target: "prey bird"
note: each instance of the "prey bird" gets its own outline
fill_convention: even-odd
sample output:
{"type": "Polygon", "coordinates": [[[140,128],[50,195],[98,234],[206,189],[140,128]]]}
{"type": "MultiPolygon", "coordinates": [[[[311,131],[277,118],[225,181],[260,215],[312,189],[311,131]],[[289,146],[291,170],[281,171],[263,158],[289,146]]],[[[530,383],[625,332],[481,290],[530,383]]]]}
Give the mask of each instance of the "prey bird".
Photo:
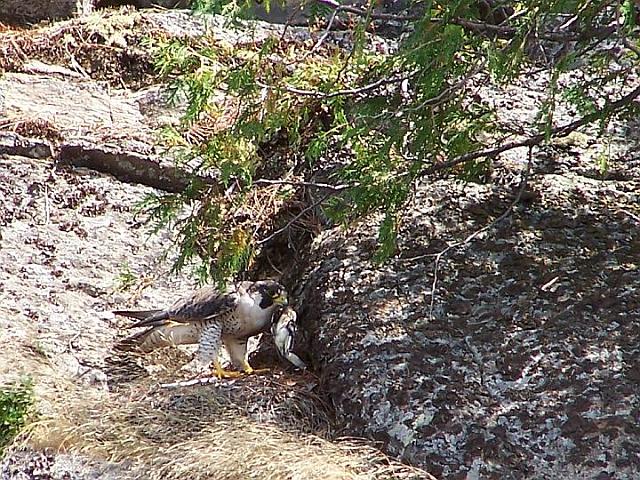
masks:
{"type": "Polygon", "coordinates": [[[129,328],[145,327],[146,330],[128,338],[124,344],[147,352],[163,346],[174,344],[200,343],[193,362],[196,370],[203,372],[213,363],[216,375],[220,378],[239,377],[239,372],[223,371],[218,359],[220,347],[224,344],[235,367],[249,374],[254,372],[248,361],[247,346],[248,338],[264,331],[270,326],[276,309],[288,306],[287,293],[283,286],[271,279],[253,282],[247,281],[230,285],[223,293],[214,287],[204,287],[179,300],[170,307],[163,310],[137,311],[114,311],[115,314],[140,320],[129,328]]]}
{"type": "Polygon", "coordinates": [[[288,305],[283,307],[279,307],[274,311],[271,331],[278,353],[285,359],[301,370],[305,370],[306,366],[299,356],[292,351],[297,330],[297,313],[288,305]]]}

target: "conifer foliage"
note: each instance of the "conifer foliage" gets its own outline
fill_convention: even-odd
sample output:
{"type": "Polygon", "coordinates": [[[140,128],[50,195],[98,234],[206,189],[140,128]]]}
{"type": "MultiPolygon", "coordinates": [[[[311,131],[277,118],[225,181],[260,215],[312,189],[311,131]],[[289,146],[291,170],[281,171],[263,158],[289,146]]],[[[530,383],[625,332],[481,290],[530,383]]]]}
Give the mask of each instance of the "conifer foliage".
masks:
{"type": "MultiPolygon", "coordinates": [[[[226,280],[248,268],[265,243],[295,227],[309,211],[321,209],[332,222],[348,224],[376,212],[381,215],[377,260],[383,261],[395,252],[398,228],[415,182],[427,182],[435,175],[455,175],[471,182],[484,179],[495,155],[518,146],[535,146],[593,123],[604,128],[611,119],[638,114],[640,45],[638,41],[638,5],[633,1],[582,1],[558,0],[517,2],[493,0],[421,1],[406,4],[399,14],[381,10],[374,2],[364,6],[340,4],[335,0],[315,0],[307,3],[312,41],[300,41],[289,35],[230,43],[213,38],[155,43],[158,73],[172,80],[173,94],[189,103],[181,126],[165,130],[165,140],[194,178],[184,193],[151,197],[144,207],[158,227],[169,225],[175,233],[180,252],[175,268],[195,263],[202,279],[226,280]],[[549,77],[547,94],[533,123],[506,126],[498,123],[492,107],[476,93],[480,85],[508,85],[537,74],[549,77]],[[560,103],[571,104],[583,117],[567,125],[556,122],[553,114],[560,103]],[[563,72],[579,72],[562,80],[563,72]],[[388,37],[378,41],[376,33],[388,37]],[[290,217],[280,215],[286,208],[290,217]]],[[[230,24],[251,11],[251,4],[222,0],[197,0],[193,5],[196,10],[228,14],[230,24]]]]}

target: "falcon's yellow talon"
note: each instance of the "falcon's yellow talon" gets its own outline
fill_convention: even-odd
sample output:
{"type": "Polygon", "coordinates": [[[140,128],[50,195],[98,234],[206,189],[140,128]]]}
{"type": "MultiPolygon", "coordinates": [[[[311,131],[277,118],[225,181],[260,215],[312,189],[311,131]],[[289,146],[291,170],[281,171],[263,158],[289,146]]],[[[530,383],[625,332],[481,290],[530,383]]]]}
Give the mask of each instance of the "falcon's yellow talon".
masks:
{"type": "Polygon", "coordinates": [[[242,365],[242,368],[245,374],[249,375],[254,374],[260,374],[268,372],[271,370],[266,368],[262,369],[256,369],[252,368],[248,362],[244,361],[242,365]]]}
{"type": "Polygon", "coordinates": [[[220,379],[227,378],[238,378],[244,375],[242,374],[244,373],[234,371],[224,370],[221,366],[219,362],[215,361],[214,364],[215,371],[214,374],[216,376],[220,379]]]}
{"type": "Polygon", "coordinates": [[[266,373],[271,371],[271,370],[267,368],[259,369],[255,369],[248,365],[243,368],[244,372],[248,375],[255,374],[261,374],[266,373]]]}
{"type": "Polygon", "coordinates": [[[248,375],[250,375],[254,373],[254,370],[250,365],[246,359],[242,361],[242,370],[248,375]]]}
{"type": "Polygon", "coordinates": [[[225,372],[218,361],[214,361],[215,375],[216,376],[220,379],[224,378],[224,374],[225,372]]]}

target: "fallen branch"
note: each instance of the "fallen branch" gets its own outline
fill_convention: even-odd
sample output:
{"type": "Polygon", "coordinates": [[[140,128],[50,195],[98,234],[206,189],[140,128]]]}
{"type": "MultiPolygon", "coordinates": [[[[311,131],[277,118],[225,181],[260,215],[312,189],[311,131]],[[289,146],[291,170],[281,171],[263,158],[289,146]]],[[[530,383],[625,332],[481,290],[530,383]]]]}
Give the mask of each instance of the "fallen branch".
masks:
{"type": "Polygon", "coordinates": [[[53,65],[37,60],[33,59],[23,64],[23,70],[28,73],[43,73],[49,75],[56,74],[64,76],[79,78],[86,78],[89,76],[84,76],[78,72],[67,69],[58,65],[53,65]]]}
{"type": "MultiPolygon", "coordinates": [[[[124,182],[144,184],[167,192],[176,193],[184,191],[194,179],[187,171],[174,166],[168,166],[161,165],[151,157],[128,151],[79,142],[72,144],[61,144],[57,160],[60,164],[88,168],[110,174],[124,182]]],[[[206,185],[214,186],[217,190],[221,189],[214,178],[200,176],[196,179],[206,185]]]]}

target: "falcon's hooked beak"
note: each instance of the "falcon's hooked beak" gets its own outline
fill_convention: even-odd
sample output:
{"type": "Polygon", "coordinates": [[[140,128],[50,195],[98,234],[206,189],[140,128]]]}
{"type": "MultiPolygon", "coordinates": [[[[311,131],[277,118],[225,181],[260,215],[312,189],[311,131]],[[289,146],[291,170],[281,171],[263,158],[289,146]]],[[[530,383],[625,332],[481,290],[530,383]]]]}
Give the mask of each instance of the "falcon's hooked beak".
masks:
{"type": "Polygon", "coordinates": [[[273,302],[278,305],[284,306],[284,307],[288,306],[288,299],[286,293],[281,292],[274,297],[273,298],[273,302]]]}

